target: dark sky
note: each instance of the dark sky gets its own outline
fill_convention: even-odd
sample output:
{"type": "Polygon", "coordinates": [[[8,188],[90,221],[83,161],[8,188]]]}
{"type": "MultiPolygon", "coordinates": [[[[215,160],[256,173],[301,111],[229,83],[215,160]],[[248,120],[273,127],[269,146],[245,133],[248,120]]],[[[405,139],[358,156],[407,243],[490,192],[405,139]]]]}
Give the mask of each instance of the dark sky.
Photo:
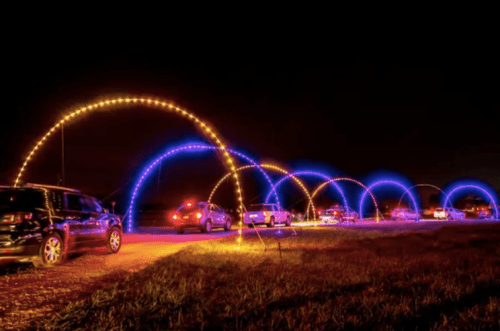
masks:
{"type": "MultiPolygon", "coordinates": [[[[292,169],[312,168],[333,175],[343,174],[363,180],[375,171],[402,173],[415,183],[430,183],[441,187],[458,177],[474,177],[488,182],[498,191],[500,187],[499,101],[498,64],[486,59],[472,58],[409,59],[405,58],[362,58],[335,62],[336,66],[308,66],[310,61],[292,61],[288,64],[254,64],[243,60],[240,66],[220,61],[200,66],[188,66],[165,54],[100,54],[90,56],[74,56],[64,53],[33,57],[28,54],[11,54],[4,82],[9,82],[4,90],[3,115],[0,125],[0,183],[12,183],[25,156],[39,137],[63,114],[89,102],[116,96],[156,96],[172,101],[211,123],[232,147],[249,154],[257,160],[272,160],[292,169]]],[[[160,151],[187,141],[206,141],[191,123],[172,114],[165,114],[142,106],[90,115],[68,125],[65,130],[66,158],[66,186],[76,187],[102,197],[125,185],[116,198],[126,198],[132,184],[126,185],[160,151]]],[[[213,154],[206,153],[198,157],[183,157],[163,168],[159,187],[157,174],[150,183],[145,201],[177,203],[186,197],[207,196],[214,184],[225,172],[213,154]]],[[[25,175],[26,181],[55,184],[60,171],[61,139],[58,133],[31,163],[25,175]]],[[[247,199],[255,197],[263,181],[253,185],[250,173],[244,176],[248,187],[247,199]]],[[[311,187],[320,181],[309,181],[311,187]]]]}

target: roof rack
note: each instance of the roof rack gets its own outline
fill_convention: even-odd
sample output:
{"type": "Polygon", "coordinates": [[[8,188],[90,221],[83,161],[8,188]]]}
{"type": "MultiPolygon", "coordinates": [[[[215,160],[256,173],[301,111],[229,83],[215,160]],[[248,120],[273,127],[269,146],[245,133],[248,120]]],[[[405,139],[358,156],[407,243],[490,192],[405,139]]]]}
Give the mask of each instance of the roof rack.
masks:
{"type": "Polygon", "coordinates": [[[39,184],[34,184],[28,183],[24,185],[24,187],[43,188],[55,189],[71,191],[80,193],[82,191],[78,190],[69,188],[58,186],[45,185],[39,184]]]}

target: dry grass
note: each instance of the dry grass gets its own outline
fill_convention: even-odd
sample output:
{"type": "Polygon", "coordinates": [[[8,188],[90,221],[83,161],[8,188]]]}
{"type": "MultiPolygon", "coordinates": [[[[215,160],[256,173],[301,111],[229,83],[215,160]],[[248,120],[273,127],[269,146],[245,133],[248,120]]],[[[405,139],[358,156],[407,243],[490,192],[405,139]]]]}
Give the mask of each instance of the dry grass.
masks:
{"type": "Polygon", "coordinates": [[[90,298],[70,304],[56,315],[32,327],[36,329],[57,330],[91,329],[96,330],[140,329],[145,330],[331,330],[344,329],[379,330],[431,330],[500,329],[500,225],[450,227],[431,233],[403,234],[383,237],[378,233],[360,233],[342,228],[324,229],[301,229],[296,236],[280,240],[265,238],[268,249],[264,252],[257,238],[246,238],[241,250],[234,250],[234,237],[220,241],[199,243],[161,260],[136,273],[117,278],[115,285],[93,293],[90,298]]]}

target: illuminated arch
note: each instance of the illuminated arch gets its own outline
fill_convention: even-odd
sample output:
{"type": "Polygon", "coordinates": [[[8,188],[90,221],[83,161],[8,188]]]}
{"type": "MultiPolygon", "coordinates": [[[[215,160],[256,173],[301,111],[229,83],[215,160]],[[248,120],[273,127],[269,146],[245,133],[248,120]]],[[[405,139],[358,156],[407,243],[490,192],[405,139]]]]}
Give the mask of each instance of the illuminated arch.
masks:
{"type": "MultiPolygon", "coordinates": [[[[430,187],[435,189],[439,191],[445,195],[445,193],[442,189],[437,186],[430,184],[417,184],[408,188],[408,190],[411,190],[412,188],[419,187],[430,187]]],[[[407,192],[405,190],[404,192],[400,199],[398,203],[398,208],[400,208],[400,205],[404,196],[405,196],[407,192]]]]}
{"type": "MultiPolygon", "coordinates": [[[[376,182],[372,184],[368,187],[368,190],[371,190],[373,187],[381,185],[392,185],[397,186],[403,189],[410,197],[413,203],[415,211],[418,212],[418,206],[415,199],[414,198],[410,191],[405,186],[398,182],[390,180],[382,180],[376,182]]],[[[360,218],[362,218],[362,208],[363,202],[367,192],[365,192],[362,196],[360,201],[359,212],[360,218]]]]}
{"type": "Polygon", "coordinates": [[[45,142],[57,129],[61,128],[63,124],[86,113],[99,109],[116,109],[121,106],[138,104],[167,111],[171,111],[185,117],[190,120],[202,130],[214,144],[223,152],[228,169],[232,171],[235,182],[236,190],[241,211],[243,208],[242,202],[243,200],[241,187],[239,181],[238,175],[235,170],[234,162],[229,154],[225,151],[225,147],[220,136],[215,133],[214,129],[201,120],[192,113],[182,109],[170,103],[150,98],[144,98],[129,97],[125,98],[121,98],[104,100],[81,108],[74,111],[65,116],[56,123],[35,145],[25,160],[15,180],[14,187],[17,187],[28,164],[45,142]]]}
{"type": "MultiPolygon", "coordinates": [[[[288,179],[293,176],[302,175],[314,176],[324,178],[322,179],[327,180],[331,179],[331,177],[327,175],[320,173],[312,171],[296,171],[298,172],[290,173],[283,177],[277,182],[274,185],[274,189],[277,190],[278,186],[284,181],[288,179]]],[[[343,192],[336,182],[332,182],[332,183],[339,192],[341,195],[345,206],[347,207],[348,205],[347,201],[343,192]]],[[[273,191],[269,191],[265,201],[267,203],[269,200],[273,191]]]]}
{"type": "MultiPolygon", "coordinates": [[[[348,181],[356,184],[360,186],[365,189],[366,193],[364,194],[369,193],[371,197],[375,207],[379,214],[383,216],[379,210],[377,202],[374,196],[370,190],[369,188],[368,188],[362,183],[358,181],[351,178],[345,177],[339,177],[337,178],[333,178],[319,185],[315,190],[311,196],[314,199],[315,196],[327,185],[332,182],[341,181],[348,181]]],[[[360,215],[360,219],[362,219],[361,213],[360,215]]],[[[308,205],[308,209],[309,211],[309,207],[308,205]]]]}
{"type": "MultiPolygon", "coordinates": [[[[219,147],[196,144],[189,145],[185,145],[177,148],[170,149],[162,155],[157,158],[146,167],[142,172],[134,188],[128,209],[128,217],[129,217],[127,229],[131,233],[134,223],[134,208],[136,197],[145,179],[151,172],[153,168],[166,158],[168,158],[180,152],[185,151],[221,150],[219,147]]],[[[224,151],[238,156],[251,163],[259,169],[267,180],[271,187],[273,187],[272,181],[264,170],[250,158],[240,153],[230,149],[224,148],[224,151]]],[[[238,233],[239,233],[238,242],[241,243],[242,229],[242,220],[240,220],[239,225],[240,227],[238,233]]],[[[277,203],[279,206],[279,199],[276,194],[277,203]]],[[[240,199],[240,205],[244,207],[242,202],[240,199]]]]}
{"type": "Polygon", "coordinates": [[[495,209],[496,217],[496,219],[500,219],[499,217],[499,213],[498,208],[497,206],[498,202],[496,202],[490,193],[486,190],[482,188],[477,185],[472,185],[468,184],[470,185],[461,185],[457,187],[456,187],[447,194],[445,199],[444,206],[445,206],[452,194],[459,190],[466,189],[473,189],[478,190],[482,192],[487,195],[493,204],[495,209]]]}
{"type": "MultiPolygon", "coordinates": [[[[260,167],[278,172],[282,174],[288,175],[289,172],[282,168],[278,166],[264,163],[265,164],[260,164],[260,167]]],[[[295,176],[291,176],[291,177],[303,191],[308,198],[311,205],[312,199],[309,192],[303,183],[297,178],[295,176]]],[[[209,197],[208,202],[211,201],[216,191],[219,187],[232,173],[228,173],[220,179],[214,187],[209,197]]],[[[255,167],[255,165],[247,165],[236,169],[236,172],[249,169],[255,167]]],[[[277,197],[277,194],[274,185],[271,190],[277,197]]],[[[313,212],[315,212],[315,208],[313,204],[312,206],[313,212]]]]}

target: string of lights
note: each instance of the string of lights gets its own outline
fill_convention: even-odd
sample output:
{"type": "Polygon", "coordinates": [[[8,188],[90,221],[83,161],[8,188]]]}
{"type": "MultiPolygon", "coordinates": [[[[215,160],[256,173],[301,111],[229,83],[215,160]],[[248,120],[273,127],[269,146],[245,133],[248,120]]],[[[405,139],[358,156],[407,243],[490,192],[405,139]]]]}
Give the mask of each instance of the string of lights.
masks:
{"type": "MultiPolygon", "coordinates": [[[[377,211],[377,221],[378,219],[378,215],[381,214],[379,210],[377,202],[374,195],[372,193],[363,183],[354,179],[346,177],[340,177],[336,178],[333,178],[319,185],[315,190],[311,196],[314,199],[315,196],[327,185],[333,182],[342,181],[348,181],[356,184],[360,186],[365,189],[365,193],[369,193],[371,197],[375,207],[377,211]]],[[[308,213],[309,211],[310,206],[308,204],[307,211],[308,213]]],[[[360,219],[362,219],[361,214],[360,215],[360,219]]]]}
{"type": "MultiPolygon", "coordinates": [[[[218,147],[196,144],[190,144],[175,148],[170,149],[162,155],[157,158],[143,170],[134,188],[128,210],[128,227],[127,225],[128,232],[132,232],[134,224],[134,211],[135,201],[139,191],[144,181],[154,168],[165,159],[170,157],[180,152],[185,151],[219,150],[222,149],[218,147]]],[[[224,153],[232,154],[241,158],[250,163],[260,171],[266,179],[271,187],[272,189],[274,186],[271,180],[265,171],[253,160],[247,156],[239,152],[224,147],[224,153]]],[[[239,200],[242,207],[240,211],[240,215],[241,217],[239,222],[238,239],[238,250],[242,240],[242,224],[243,226],[242,218],[243,210],[244,208],[243,201],[239,200]]],[[[277,203],[280,207],[279,198],[276,193],[277,203]]],[[[255,227],[253,228],[257,231],[255,227]]]]}
{"type": "Polygon", "coordinates": [[[366,196],[367,192],[372,190],[374,187],[382,185],[388,185],[397,186],[403,189],[410,197],[412,201],[414,208],[414,209],[417,213],[419,209],[414,197],[411,193],[408,188],[407,188],[402,184],[396,181],[392,180],[379,180],[368,187],[367,191],[364,192],[360,200],[359,209],[359,216],[361,220],[362,218],[362,208],[365,196],[366,196]]]}
{"type": "Polygon", "coordinates": [[[223,153],[227,167],[232,172],[235,183],[239,206],[242,211],[243,209],[242,203],[243,199],[243,194],[233,160],[229,154],[225,151],[225,146],[221,138],[210,125],[203,121],[192,113],[185,110],[170,103],[156,99],[148,98],[127,97],[123,98],[109,99],[87,105],[71,112],[63,117],[49,130],[41,138],[34,146],[24,161],[14,182],[14,187],[18,187],[24,173],[30,161],[34,158],[36,153],[40,150],[50,136],[57,130],[61,128],[65,124],[75,119],[80,117],[84,114],[92,112],[99,109],[119,109],[129,105],[141,105],[153,108],[158,108],[165,111],[171,111],[195,123],[201,130],[223,153]]]}

